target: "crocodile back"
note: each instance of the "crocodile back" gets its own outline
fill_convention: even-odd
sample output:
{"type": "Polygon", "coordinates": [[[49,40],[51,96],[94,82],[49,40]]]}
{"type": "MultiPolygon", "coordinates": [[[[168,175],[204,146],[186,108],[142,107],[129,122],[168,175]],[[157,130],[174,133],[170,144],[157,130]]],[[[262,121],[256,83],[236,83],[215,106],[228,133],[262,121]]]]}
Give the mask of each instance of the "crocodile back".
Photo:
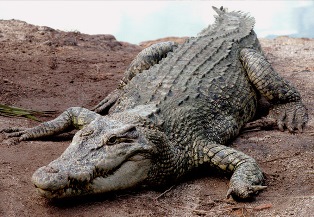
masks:
{"type": "MultiPolygon", "coordinates": [[[[213,130],[218,140],[223,137],[225,141],[237,134],[242,125],[253,117],[256,109],[256,93],[251,85],[243,67],[239,59],[239,53],[242,48],[252,48],[260,50],[260,46],[256,36],[253,30],[254,20],[246,15],[237,12],[227,13],[224,12],[216,18],[216,23],[201,32],[198,37],[188,39],[188,40],[159,63],[149,69],[134,77],[124,89],[124,95],[119,99],[114,112],[117,112],[132,108],[138,105],[151,104],[156,104],[160,109],[160,114],[166,122],[166,131],[173,132],[177,130],[182,130],[178,126],[179,122],[194,126],[199,121],[205,121],[202,128],[206,128],[208,135],[208,125],[211,125],[221,117],[229,118],[232,123],[228,124],[234,129],[230,132],[223,129],[217,133],[217,129],[213,130]],[[228,136],[221,134],[228,134],[228,136]]],[[[200,128],[198,132],[204,132],[200,128]]]]}

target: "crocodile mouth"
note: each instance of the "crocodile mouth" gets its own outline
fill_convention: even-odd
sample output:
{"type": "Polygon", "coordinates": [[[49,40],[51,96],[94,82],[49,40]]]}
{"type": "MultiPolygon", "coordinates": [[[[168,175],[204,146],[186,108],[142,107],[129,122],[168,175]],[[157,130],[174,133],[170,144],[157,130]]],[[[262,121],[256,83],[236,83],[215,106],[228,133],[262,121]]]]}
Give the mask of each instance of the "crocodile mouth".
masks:
{"type": "Polygon", "coordinates": [[[66,185],[61,185],[59,189],[56,189],[44,188],[39,185],[34,181],[33,180],[36,189],[39,194],[44,197],[49,198],[60,198],[72,196],[82,195],[91,193],[90,185],[94,180],[99,179],[104,179],[111,175],[115,175],[113,174],[123,165],[121,164],[113,170],[106,172],[102,170],[95,168],[93,173],[90,177],[89,179],[80,180],[73,178],[69,176],[68,180],[66,185]]]}
{"type": "Polygon", "coordinates": [[[39,168],[33,175],[32,180],[35,186],[37,193],[41,196],[50,199],[57,198],[61,198],[98,193],[103,193],[128,188],[128,185],[123,184],[127,178],[125,173],[137,170],[141,170],[136,164],[142,161],[148,161],[145,157],[141,155],[134,155],[123,162],[111,170],[106,170],[95,167],[91,175],[87,178],[79,179],[73,178],[65,172],[58,173],[54,174],[54,179],[49,182],[58,183],[59,180],[61,182],[58,186],[45,183],[42,183],[42,180],[49,180],[47,170],[50,171],[49,166],[39,168]]]}

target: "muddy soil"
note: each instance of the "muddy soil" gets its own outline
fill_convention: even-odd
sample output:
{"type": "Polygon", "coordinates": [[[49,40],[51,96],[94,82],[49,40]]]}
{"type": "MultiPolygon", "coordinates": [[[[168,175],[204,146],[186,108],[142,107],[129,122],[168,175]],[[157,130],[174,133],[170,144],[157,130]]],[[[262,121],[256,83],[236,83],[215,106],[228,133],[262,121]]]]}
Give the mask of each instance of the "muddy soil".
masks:
{"type": "MultiPolygon", "coordinates": [[[[309,110],[310,120],[305,132],[301,134],[292,134],[275,130],[243,133],[229,145],[252,156],[258,161],[266,176],[267,187],[255,200],[248,202],[236,202],[232,200],[225,200],[225,195],[228,188],[228,177],[210,172],[192,174],[189,178],[163,192],[151,190],[134,190],[110,194],[56,201],[52,201],[39,197],[29,179],[37,168],[47,164],[59,156],[66,148],[71,140],[71,134],[41,141],[26,141],[14,146],[7,145],[5,141],[0,142],[0,216],[312,216],[314,212],[314,125],[313,121],[314,93],[314,39],[294,39],[286,37],[280,37],[273,40],[261,39],[262,46],[268,59],[279,73],[294,84],[300,91],[309,110]]],[[[21,21],[12,20],[8,21],[0,21],[0,103],[38,110],[54,110],[58,112],[53,117],[41,117],[42,121],[51,119],[69,107],[75,106],[92,107],[115,88],[124,71],[133,58],[145,45],[139,46],[117,41],[112,35],[88,35],[77,32],[64,32],[45,27],[33,26],[21,21]]],[[[0,128],[15,126],[27,127],[36,126],[38,122],[22,118],[11,118],[0,116],[0,128]]]]}

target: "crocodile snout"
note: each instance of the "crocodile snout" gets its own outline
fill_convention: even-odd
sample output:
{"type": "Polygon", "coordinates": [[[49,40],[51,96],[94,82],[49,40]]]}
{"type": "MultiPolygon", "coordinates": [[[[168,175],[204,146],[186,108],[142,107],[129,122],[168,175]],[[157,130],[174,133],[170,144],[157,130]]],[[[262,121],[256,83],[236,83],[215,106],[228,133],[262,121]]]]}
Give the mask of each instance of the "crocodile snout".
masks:
{"type": "Polygon", "coordinates": [[[69,182],[68,179],[68,174],[59,170],[60,169],[55,168],[51,166],[44,166],[35,171],[35,172],[32,177],[32,181],[37,188],[44,190],[52,191],[56,190],[61,189],[67,186],[69,182]]]}

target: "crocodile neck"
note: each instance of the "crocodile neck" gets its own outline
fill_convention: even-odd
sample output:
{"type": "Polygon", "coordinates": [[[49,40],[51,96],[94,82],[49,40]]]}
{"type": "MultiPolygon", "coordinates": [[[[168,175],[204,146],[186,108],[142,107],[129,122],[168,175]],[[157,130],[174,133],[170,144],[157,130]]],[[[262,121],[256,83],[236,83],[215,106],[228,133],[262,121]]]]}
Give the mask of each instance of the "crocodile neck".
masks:
{"type": "Polygon", "coordinates": [[[174,142],[169,140],[165,133],[164,133],[156,129],[141,128],[147,138],[148,142],[153,143],[155,148],[155,155],[152,155],[152,165],[148,175],[147,183],[153,186],[158,186],[167,184],[175,182],[194,167],[193,161],[192,163],[188,154],[190,147],[186,145],[183,149],[174,142]]]}

